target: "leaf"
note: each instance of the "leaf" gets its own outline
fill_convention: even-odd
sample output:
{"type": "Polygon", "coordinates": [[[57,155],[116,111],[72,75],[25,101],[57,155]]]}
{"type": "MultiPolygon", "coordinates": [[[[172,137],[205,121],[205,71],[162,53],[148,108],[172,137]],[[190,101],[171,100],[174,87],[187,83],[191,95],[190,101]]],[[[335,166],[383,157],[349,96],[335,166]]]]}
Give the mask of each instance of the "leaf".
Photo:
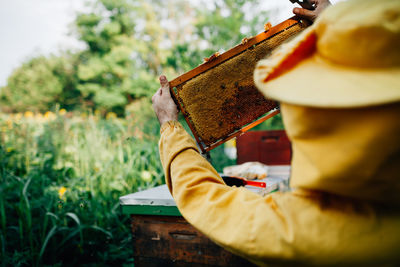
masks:
{"type": "Polygon", "coordinates": [[[51,212],[46,212],[46,214],[44,215],[53,217],[57,220],[59,220],[59,217],[55,214],[51,212]]]}
{"type": "Polygon", "coordinates": [[[58,248],[60,248],[69,240],[74,236],[81,231],[80,227],[79,229],[77,229],[71,232],[67,237],[63,239],[61,243],[59,244],[58,248]]]}
{"type": "Polygon", "coordinates": [[[42,257],[49,240],[50,240],[51,237],[56,233],[57,227],[58,226],[53,226],[47,235],[45,239],[39,254],[38,261],[39,263],[41,259],[41,257],[42,257]]]}
{"type": "Polygon", "coordinates": [[[25,183],[23,188],[22,193],[25,197],[26,195],[27,189],[32,179],[32,177],[30,177],[25,183]]]}
{"type": "Polygon", "coordinates": [[[4,255],[5,255],[5,242],[4,237],[2,233],[0,233],[0,238],[2,251],[1,254],[4,255]]]}
{"type": "Polygon", "coordinates": [[[65,214],[67,215],[65,216],[68,216],[72,218],[77,224],[78,225],[80,226],[80,221],[77,215],[73,213],[69,212],[65,214]]]}
{"type": "Polygon", "coordinates": [[[100,227],[93,225],[94,226],[89,226],[86,228],[91,228],[98,231],[102,232],[111,238],[113,238],[113,236],[111,232],[107,231],[104,229],[100,227]]]}

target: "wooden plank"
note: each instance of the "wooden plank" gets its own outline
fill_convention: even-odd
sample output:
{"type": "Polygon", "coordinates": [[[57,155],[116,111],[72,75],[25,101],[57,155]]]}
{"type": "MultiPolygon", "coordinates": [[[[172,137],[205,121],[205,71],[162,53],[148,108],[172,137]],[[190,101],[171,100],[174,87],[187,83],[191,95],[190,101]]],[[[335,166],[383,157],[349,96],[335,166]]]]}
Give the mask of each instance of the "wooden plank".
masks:
{"type": "Polygon", "coordinates": [[[228,266],[255,266],[246,260],[227,251],[214,243],[204,235],[189,224],[186,220],[180,217],[152,216],[132,215],[133,253],[135,262],[135,266],[228,266]],[[166,265],[152,265],[151,262],[164,264],[166,265]]]}
{"type": "Polygon", "coordinates": [[[252,128],[258,125],[268,119],[280,113],[280,110],[274,110],[262,117],[253,122],[239,130],[233,133],[224,139],[212,144],[208,147],[205,148],[206,151],[209,151],[231,139],[235,137],[243,135],[246,132],[252,128]]]}
{"type": "Polygon", "coordinates": [[[237,163],[240,164],[251,161],[257,161],[269,165],[286,165],[290,164],[291,158],[291,144],[284,130],[275,130],[273,131],[253,131],[241,136],[237,137],[237,163]]]}

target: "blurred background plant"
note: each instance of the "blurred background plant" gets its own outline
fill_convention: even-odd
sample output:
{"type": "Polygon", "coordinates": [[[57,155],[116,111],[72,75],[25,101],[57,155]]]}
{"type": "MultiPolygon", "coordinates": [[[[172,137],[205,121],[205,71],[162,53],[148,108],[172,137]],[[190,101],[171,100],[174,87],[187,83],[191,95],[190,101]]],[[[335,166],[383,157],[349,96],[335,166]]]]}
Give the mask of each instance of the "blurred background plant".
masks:
{"type": "MultiPolygon", "coordinates": [[[[78,114],[68,113],[61,109],[56,113],[49,112],[42,114],[29,112],[13,114],[3,114],[0,119],[1,136],[0,157],[0,201],[1,229],[0,238],[2,263],[7,266],[54,264],[63,262],[67,264],[84,263],[122,264],[131,258],[129,254],[130,237],[128,217],[120,215],[118,201],[120,196],[160,184],[164,181],[157,149],[158,135],[151,132],[144,132],[140,122],[135,123],[136,117],[118,118],[110,112],[104,119],[101,115],[82,113],[78,114]],[[124,246],[129,249],[120,251],[124,246]]],[[[155,119],[146,122],[147,127],[157,129],[155,119]]]]}
{"type": "Polygon", "coordinates": [[[137,98],[150,97],[158,86],[157,77],[161,72],[171,78],[200,64],[204,58],[218,51],[229,48],[238,43],[246,36],[253,35],[263,30],[263,26],[267,19],[267,12],[259,7],[259,0],[191,1],[178,0],[172,1],[162,1],[94,0],[88,2],[88,12],[76,14],[73,30],[76,37],[85,45],[85,49],[77,52],[62,51],[58,55],[40,56],[30,59],[24,63],[11,74],[6,85],[0,91],[1,108],[10,112],[23,112],[27,110],[44,112],[55,108],[55,103],[68,110],[85,109],[99,110],[103,115],[108,111],[113,111],[119,116],[124,115],[125,107],[137,98]]]}
{"type": "MultiPolygon", "coordinates": [[[[161,1],[93,0],[88,3],[88,12],[76,14],[74,26],[75,36],[85,44],[85,48],[78,52],[62,51],[56,55],[42,55],[27,60],[10,75],[6,86],[0,89],[0,208],[0,262],[3,266],[82,265],[111,266],[132,265],[131,249],[131,238],[128,216],[120,214],[118,198],[123,195],[165,183],[158,153],[159,126],[151,107],[150,96],[158,89],[157,76],[162,73],[171,78],[200,64],[203,58],[239,43],[243,37],[262,31],[268,15],[257,0],[171,1],[161,1]]],[[[225,165],[235,164],[235,160],[226,156],[221,146],[211,152],[214,167],[220,172],[225,165]]],[[[277,117],[261,125],[258,129],[282,128],[281,119],[277,117]]]]}

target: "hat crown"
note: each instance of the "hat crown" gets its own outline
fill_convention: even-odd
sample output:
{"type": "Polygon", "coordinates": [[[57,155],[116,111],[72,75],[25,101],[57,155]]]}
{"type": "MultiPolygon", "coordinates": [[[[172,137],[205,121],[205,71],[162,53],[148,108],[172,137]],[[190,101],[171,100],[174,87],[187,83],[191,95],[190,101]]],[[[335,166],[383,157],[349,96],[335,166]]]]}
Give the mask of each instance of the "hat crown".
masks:
{"type": "Polygon", "coordinates": [[[255,84],[266,97],[283,102],[304,106],[331,108],[355,108],[388,104],[400,101],[400,0],[349,0],[332,6],[326,9],[311,27],[306,30],[291,41],[282,46],[268,58],[258,62],[254,75],[255,84]]]}
{"type": "Polygon", "coordinates": [[[400,66],[400,1],[396,0],[355,0],[338,4],[335,8],[331,8],[327,9],[316,23],[315,30],[318,37],[317,44],[317,50],[321,56],[334,63],[358,67],[391,67],[400,66]]]}

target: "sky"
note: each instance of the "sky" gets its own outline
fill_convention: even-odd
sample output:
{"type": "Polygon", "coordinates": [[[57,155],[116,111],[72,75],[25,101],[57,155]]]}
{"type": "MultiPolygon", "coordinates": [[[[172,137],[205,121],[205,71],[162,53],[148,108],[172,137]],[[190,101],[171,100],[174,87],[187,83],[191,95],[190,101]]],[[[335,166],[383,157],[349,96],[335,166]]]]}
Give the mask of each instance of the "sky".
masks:
{"type": "Polygon", "coordinates": [[[24,60],[39,54],[50,54],[66,48],[78,49],[83,46],[73,36],[69,35],[70,29],[69,25],[73,22],[75,11],[83,9],[84,5],[82,0],[0,0],[0,86],[5,86],[7,77],[11,74],[13,69],[19,66],[24,60]]]}
{"type": "MultiPolygon", "coordinates": [[[[40,54],[47,55],[51,53],[56,53],[61,50],[82,48],[83,46],[71,33],[71,24],[74,20],[76,11],[81,11],[85,9],[84,0],[0,0],[0,87],[6,85],[7,78],[13,70],[26,60],[40,54]]],[[[263,0],[264,5],[270,6],[272,10],[269,20],[273,26],[292,16],[292,10],[294,6],[289,0],[263,0]]],[[[333,4],[341,0],[334,0],[333,4]]]]}

